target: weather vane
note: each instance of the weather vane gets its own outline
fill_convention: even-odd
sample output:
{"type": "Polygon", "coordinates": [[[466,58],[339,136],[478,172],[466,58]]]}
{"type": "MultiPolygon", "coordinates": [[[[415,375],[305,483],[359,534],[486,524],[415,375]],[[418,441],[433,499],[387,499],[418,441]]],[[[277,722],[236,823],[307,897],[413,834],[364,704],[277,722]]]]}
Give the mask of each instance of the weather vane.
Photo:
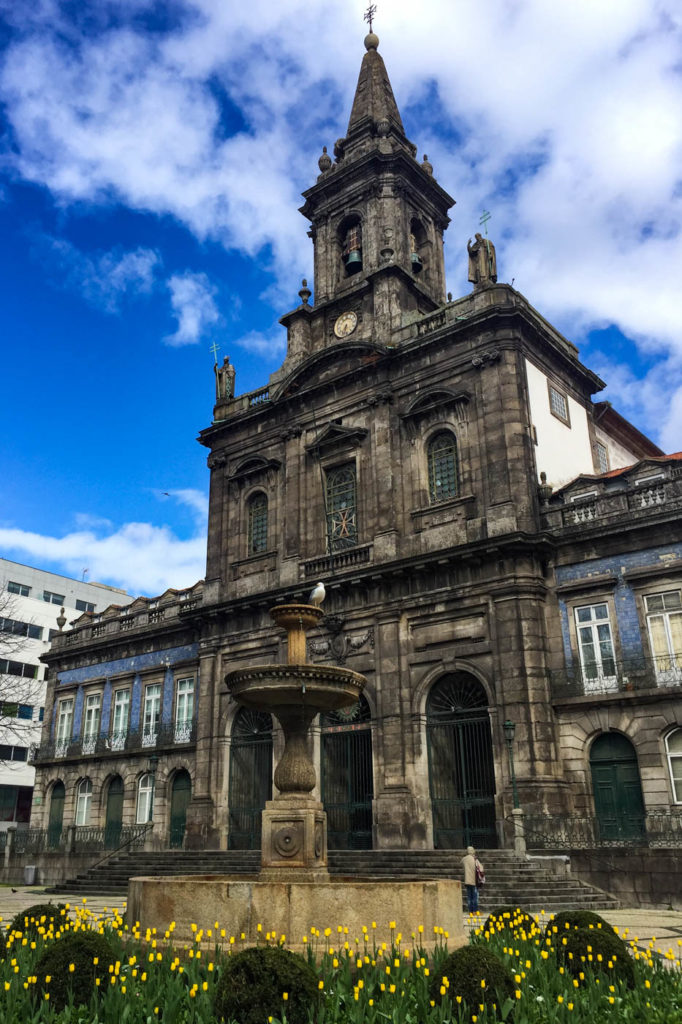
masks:
{"type": "Polygon", "coordinates": [[[214,357],[214,361],[217,366],[217,354],[219,350],[219,347],[214,340],[211,346],[210,347],[210,351],[213,353],[214,357]]]}
{"type": "Polygon", "coordinates": [[[377,4],[370,4],[367,9],[363,16],[363,20],[367,21],[369,25],[369,30],[371,34],[373,31],[373,19],[377,9],[377,4]]]}

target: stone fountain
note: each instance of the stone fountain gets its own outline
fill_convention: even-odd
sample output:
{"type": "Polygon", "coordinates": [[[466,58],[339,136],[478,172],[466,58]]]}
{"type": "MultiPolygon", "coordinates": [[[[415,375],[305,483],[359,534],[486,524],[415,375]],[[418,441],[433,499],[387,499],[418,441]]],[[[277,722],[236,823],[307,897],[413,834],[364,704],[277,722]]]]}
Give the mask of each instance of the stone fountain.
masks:
{"type": "Polygon", "coordinates": [[[191,939],[191,923],[209,929],[217,919],[228,935],[245,935],[247,942],[257,942],[264,931],[286,936],[288,947],[300,949],[312,926],[319,928],[345,926],[354,938],[375,921],[383,937],[388,937],[389,921],[405,936],[423,925],[422,945],[433,945],[435,925],[448,930],[450,946],[463,943],[461,883],[451,880],[407,881],[396,879],[344,878],[329,875],[327,865],[327,820],[323,805],[311,795],[316,783],[316,772],[309,753],[309,729],[317,714],[355,705],[365,685],[365,676],[342,667],[307,665],[306,634],[324,615],[319,607],[300,603],[272,607],[270,614],[276,624],[287,631],[288,663],[240,669],[228,674],[225,681],[233,698],[241,705],[274,715],[282,727],[286,745],[273,777],[278,793],[262,811],[261,870],[257,877],[192,875],[157,878],[134,878],[129,881],[128,918],[163,933],[171,920],[176,921],[176,939],[191,939]]]}

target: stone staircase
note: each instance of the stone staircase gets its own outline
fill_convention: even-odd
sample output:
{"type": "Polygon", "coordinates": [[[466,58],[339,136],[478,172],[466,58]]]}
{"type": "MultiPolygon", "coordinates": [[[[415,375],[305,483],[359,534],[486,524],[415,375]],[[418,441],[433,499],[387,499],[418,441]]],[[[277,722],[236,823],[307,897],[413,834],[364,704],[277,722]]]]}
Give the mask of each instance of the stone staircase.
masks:
{"type": "MultiPolygon", "coordinates": [[[[619,906],[618,901],[608,893],[587,884],[572,875],[557,875],[537,861],[530,861],[504,850],[481,851],[477,852],[485,868],[487,881],[480,893],[481,912],[487,913],[501,906],[511,904],[534,910],[544,909],[549,913],[562,909],[613,909],[619,906]]],[[[260,851],[174,851],[152,852],[133,851],[108,859],[73,879],[65,881],[48,889],[49,893],[107,897],[122,903],[126,896],[129,878],[143,875],[164,876],[191,874],[255,876],[259,870],[260,851]]],[[[461,859],[465,851],[445,850],[337,850],[329,852],[329,869],[332,876],[360,879],[395,878],[405,880],[417,880],[445,878],[462,879],[461,859]]]]}

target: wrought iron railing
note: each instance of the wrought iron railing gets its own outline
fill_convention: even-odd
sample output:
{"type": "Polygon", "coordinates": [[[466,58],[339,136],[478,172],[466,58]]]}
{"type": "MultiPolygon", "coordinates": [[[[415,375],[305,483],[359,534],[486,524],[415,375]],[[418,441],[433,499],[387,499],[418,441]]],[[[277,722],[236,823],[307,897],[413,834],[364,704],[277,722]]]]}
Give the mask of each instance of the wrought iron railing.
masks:
{"type": "Polygon", "coordinates": [[[552,697],[556,699],[577,696],[647,690],[651,691],[661,687],[682,686],[682,659],[667,655],[651,658],[636,656],[623,660],[604,660],[601,666],[583,666],[577,662],[564,668],[549,671],[552,697]]]}
{"type": "Polygon", "coordinates": [[[131,730],[126,733],[115,733],[101,734],[95,739],[88,737],[82,740],[75,740],[67,744],[62,741],[42,744],[36,751],[32,762],[38,764],[65,758],[106,754],[112,751],[138,752],[187,744],[195,742],[196,736],[196,723],[181,722],[160,725],[155,731],[131,730]]]}
{"type": "Polygon", "coordinates": [[[621,817],[599,818],[586,816],[528,815],[524,816],[524,833],[528,849],[559,850],[583,850],[639,846],[658,847],[682,847],[682,808],[669,810],[652,811],[643,816],[634,815],[621,817]]]}
{"type": "Polygon", "coordinates": [[[125,847],[135,848],[143,845],[146,834],[153,826],[150,822],[142,825],[121,826],[114,829],[109,825],[104,827],[92,826],[75,826],[71,828],[42,828],[16,829],[13,840],[13,848],[16,855],[21,856],[40,853],[50,850],[64,852],[71,842],[71,852],[78,853],[98,852],[105,849],[115,852],[125,847]]]}

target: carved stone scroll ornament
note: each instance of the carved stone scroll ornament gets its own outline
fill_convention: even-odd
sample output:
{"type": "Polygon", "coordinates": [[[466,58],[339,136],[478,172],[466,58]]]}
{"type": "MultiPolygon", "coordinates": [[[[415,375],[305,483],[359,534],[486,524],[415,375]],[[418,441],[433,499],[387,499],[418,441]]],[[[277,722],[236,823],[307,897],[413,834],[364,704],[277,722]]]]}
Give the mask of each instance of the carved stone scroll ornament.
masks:
{"type": "Polygon", "coordinates": [[[491,349],[473,357],[471,361],[473,367],[480,369],[485,366],[499,361],[501,354],[499,349],[491,349]]]}
{"type": "Polygon", "coordinates": [[[342,633],[344,620],[337,616],[327,616],[324,621],[330,634],[329,638],[321,641],[308,640],[308,650],[310,655],[316,656],[320,659],[331,659],[334,664],[343,666],[350,654],[362,649],[365,645],[369,645],[370,649],[374,649],[374,630],[371,626],[365,633],[352,637],[342,633]]]}
{"type": "Polygon", "coordinates": [[[225,453],[221,452],[211,452],[207,458],[207,464],[208,468],[213,469],[219,468],[225,466],[227,461],[227,457],[225,453]]]}

